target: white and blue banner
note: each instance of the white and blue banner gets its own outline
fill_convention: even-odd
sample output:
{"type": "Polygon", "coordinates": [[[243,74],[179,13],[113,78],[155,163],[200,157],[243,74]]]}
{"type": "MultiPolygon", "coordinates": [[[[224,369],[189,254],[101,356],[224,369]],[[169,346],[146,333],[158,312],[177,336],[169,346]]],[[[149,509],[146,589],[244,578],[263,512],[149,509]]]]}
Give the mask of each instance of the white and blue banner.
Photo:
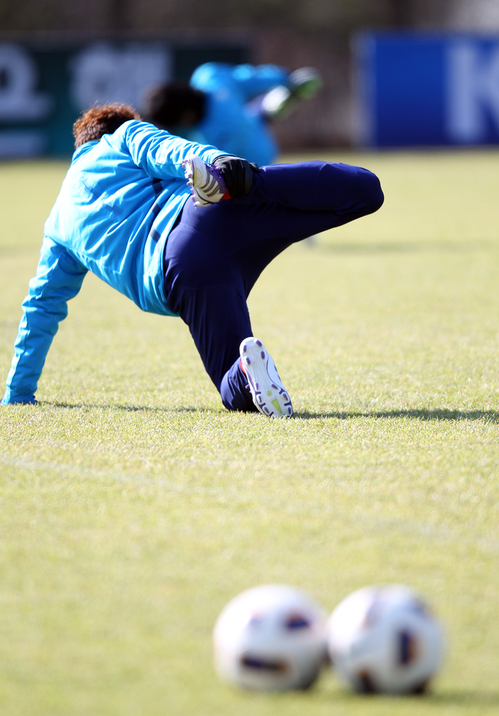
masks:
{"type": "Polygon", "coordinates": [[[172,79],[188,80],[197,65],[209,61],[221,61],[237,63],[248,61],[250,49],[248,45],[221,40],[201,42],[177,41],[145,41],[51,42],[43,43],[2,41],[0,35],[0,160],[39,156],[69,156],[74,150],[72,126],[79,114],[93,105],[112,102],[128,103],[140,110],[144,94],[150,86],[172,79]]]}
{"type": "Polygon", "coordinates": [[[375,147],[448,146],[492,145],[499,144],[499,35],[388,33],[365,33],[355,38],[354,49],[359,119],[359,144],[375,147]]]}

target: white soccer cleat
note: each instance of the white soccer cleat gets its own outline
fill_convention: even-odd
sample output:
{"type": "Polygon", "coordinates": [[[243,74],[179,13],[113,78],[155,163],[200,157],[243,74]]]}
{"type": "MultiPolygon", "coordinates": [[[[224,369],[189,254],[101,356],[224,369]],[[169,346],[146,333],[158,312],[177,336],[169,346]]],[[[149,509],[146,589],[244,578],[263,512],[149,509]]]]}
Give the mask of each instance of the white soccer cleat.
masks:
{"type": "Polygon", "coordinates": [[[291,72],[289,79],[289,86],[293,95],[301,99],[309,99],[313,97],[323,85],[323,82],[317,70],[311,67],[303,67],[291,72]]]}
{"type": "Polygon", "coordinates": [[[307,67],[303,67],[296,70],[290,74],[287,85],[279,85],[267,92],[263,98],[262,103],[262,108],[265,115],[272,120],[276,120],[283,119],[291,114],[296,108],[300,101],[312,98],[323,85],[323,82],[318,72],[315,68],[307,67]]]}
{"type": "Polygon", "coordinates": [[[194,203],[198,207],[203,207],[218,203],[227,194],[227,188],[221,172],[216,166],[206,163],[198,155],[192,155],[182,162],[187,180],[189,185],[194,203]]]}
{"type": "Polygon", "coordinates": [[[281,381],[273,360],[266,350],[262,342],[253,336],[242,341],[240,347],[241,365],[248,379],[249,387],[254,404],[260,412],[269,417],[282,418],[291,417],[293,413],[291,400],[281,381]]]}

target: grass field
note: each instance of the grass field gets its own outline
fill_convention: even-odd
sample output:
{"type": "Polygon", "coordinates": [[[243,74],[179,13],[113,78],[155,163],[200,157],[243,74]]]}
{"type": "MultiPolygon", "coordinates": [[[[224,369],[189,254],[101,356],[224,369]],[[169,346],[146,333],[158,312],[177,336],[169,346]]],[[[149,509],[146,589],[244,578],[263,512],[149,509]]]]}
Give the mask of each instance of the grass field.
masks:
{"type": "MultiPolygon", "coordinates": [[[[387,200],[379,213],[290,249],[267,269],[249,300],[254,330],[265,342],[293,399],[296,418],[285,422],[226,412],[201,365],[185,326],[178,320],[143,314],[131,303],[90,275],[55,339],[38,390],[39,405],[0,408],[0,713],[4,716],[266,716],[278,712],[284,716],[376,716],[497,714],[499,709],[499,289],[498,152],[340,155],[339,159],[369,167],[380,176],[387,200]],[[372,582],[403,582],[424,593],[445,622],[448,639],[446,663],[430,694],[422,698],[355,697],[344,688],[332,671],[326,671],[311,693],[271,695],[240,692],[218,682],[211,662],[211,631],[217,615],[231,597],[250,586],[271,582],[292,584],[306,589],[330,611],[351,591],[372,582]]],[[[0,165],[0,366],[6,376],[28,281],[35,271],[43,227],[67,165],[41,162],[0,165]]]]}

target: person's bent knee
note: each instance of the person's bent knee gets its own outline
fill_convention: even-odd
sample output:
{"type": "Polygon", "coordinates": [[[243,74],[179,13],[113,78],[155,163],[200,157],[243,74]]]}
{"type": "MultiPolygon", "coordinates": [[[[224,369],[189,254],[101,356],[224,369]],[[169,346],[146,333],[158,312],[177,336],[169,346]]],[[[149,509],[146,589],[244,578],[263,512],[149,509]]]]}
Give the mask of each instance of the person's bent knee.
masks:
{"type": "Polygon", "coordinates": [[[364,196],[365,214],[373,213],[380,209],[384,202],[384,194],[382,190],[379,178],[374,174],[368,170],[364,170],[362,180],[364,196]]]}
{"type": "Polygon", "coordinates": [[[371,203],[372,209],[372,213],[380,209],[384,202],[384,194],[381,185],[380,181],[376,175],[372,174],[373,182],[371,203]]]}

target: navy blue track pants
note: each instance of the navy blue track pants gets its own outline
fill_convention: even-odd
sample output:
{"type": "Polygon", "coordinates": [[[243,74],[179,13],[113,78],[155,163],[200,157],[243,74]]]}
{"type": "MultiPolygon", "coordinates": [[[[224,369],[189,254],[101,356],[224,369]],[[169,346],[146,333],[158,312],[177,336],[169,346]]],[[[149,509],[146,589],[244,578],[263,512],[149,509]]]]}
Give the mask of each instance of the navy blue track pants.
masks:
{"type": "Polygon", "coordinates": [[[169,236],[165,250],[165,289],[168,296],[167,304],[188,326],[207,372],[220,393],[225,407],[232,410],[256,411],[239,360],[239,346],[242,340],[253,335],[247,305],[247,297],[262,271],[276,256],[293,243],[376,211],[383,204],[383,195],[378,178],[366,169],[348,165],[315,161],[302,163],[265,166],[253,176],[253,188],[246,197],[197,209],[190,200],[185,204],[180,220],[169,236]]]}

